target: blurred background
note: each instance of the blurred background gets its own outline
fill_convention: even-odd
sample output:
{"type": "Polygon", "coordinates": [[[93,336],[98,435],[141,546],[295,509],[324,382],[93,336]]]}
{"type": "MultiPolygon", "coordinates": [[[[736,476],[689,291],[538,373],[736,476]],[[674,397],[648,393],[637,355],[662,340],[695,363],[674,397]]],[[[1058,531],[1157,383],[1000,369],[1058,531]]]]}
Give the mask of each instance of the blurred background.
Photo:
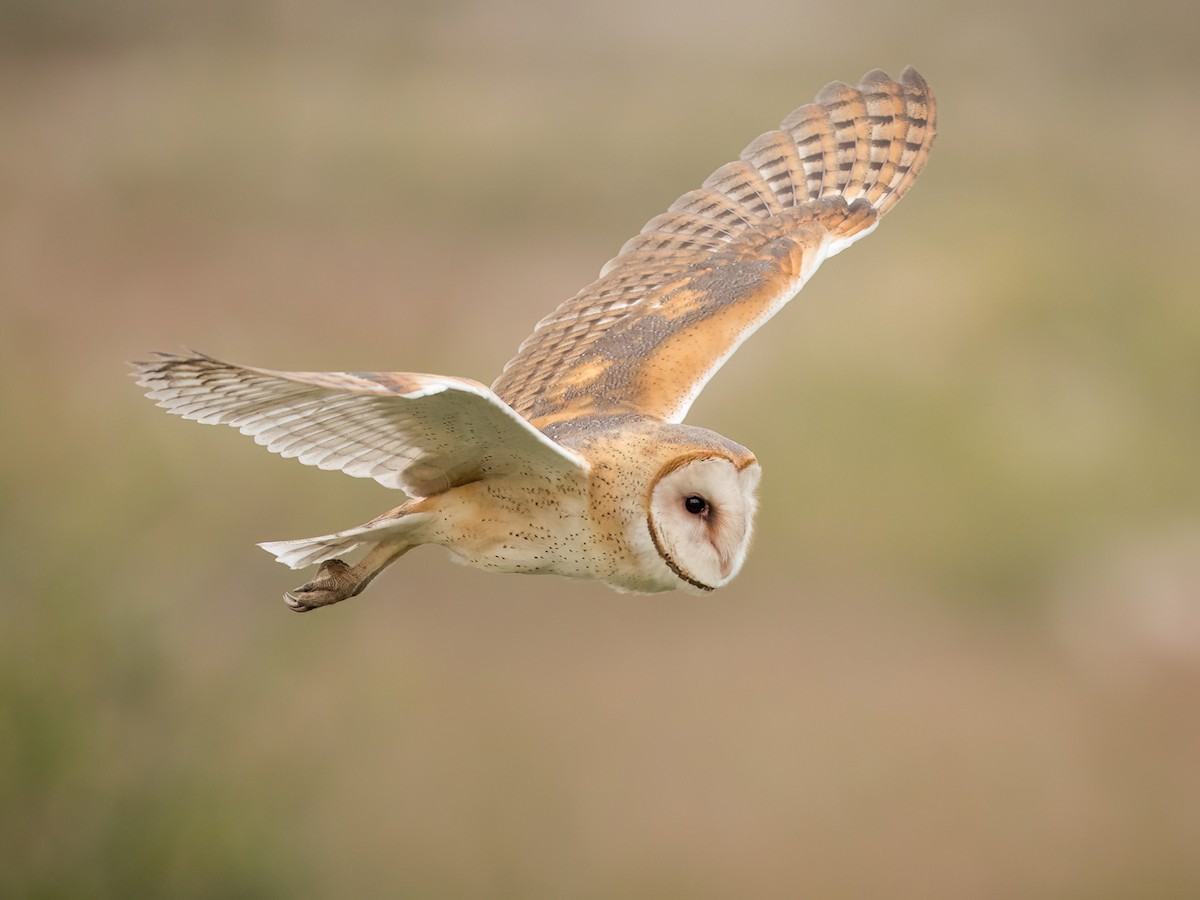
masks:
{"type": "Polygon", "coordinates": [[[1195,3],[712,2],[327,2],[323,0],[0,0],[0,416],[0,571],[0,895],[8,897],[467,897],[1180,898],[1200,896],[1200,286],[1196,270],[1200,71],[1195,3]],[[919,184],[871,239],[836,260],[714,380],[689,417],[755,449],[765,468],[757,541],[742,577],[714,597],[619,595],[595,584],[477,573],[428,548],[409,555],[354,602],[299,618],[279,598],[307,576],[280,568],[253,543],[322,533],[359,523],[398,502],[380,486],[276,459],[230,429],[205,429],[157,411],[127,378],[125,361],[187,345],[230,360],[283,369],[420,370],[491,380],[540,316],[589,281],[629,235],[828,81],[914,64],[940,96],[941,136],[919,184]]]}

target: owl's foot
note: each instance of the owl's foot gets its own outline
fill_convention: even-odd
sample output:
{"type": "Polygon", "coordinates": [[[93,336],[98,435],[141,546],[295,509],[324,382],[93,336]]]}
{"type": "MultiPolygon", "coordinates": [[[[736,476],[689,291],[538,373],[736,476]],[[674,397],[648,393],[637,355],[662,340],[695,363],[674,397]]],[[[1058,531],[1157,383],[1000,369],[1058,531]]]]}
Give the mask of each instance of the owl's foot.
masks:
{"type": "Polygon", "coordinates": [[[324,562],[318,570],[314,579],[284,594],[284,600],[290,608],[298,612],[304,612],[343,601],[357,594],[364,585],[361,579],[354,569],[339,559],[331,559],[324,562]]]}
{"type": "Polygon", "coordinates": [[[303,612],[341,602],[362,592],[379,573],[411,548],[405,536],[379,542],[353,567],[338,559],[329,559],[322,563],[313,580],[284,594],[284,600],[290,608],[298,612],[303,612]]]}

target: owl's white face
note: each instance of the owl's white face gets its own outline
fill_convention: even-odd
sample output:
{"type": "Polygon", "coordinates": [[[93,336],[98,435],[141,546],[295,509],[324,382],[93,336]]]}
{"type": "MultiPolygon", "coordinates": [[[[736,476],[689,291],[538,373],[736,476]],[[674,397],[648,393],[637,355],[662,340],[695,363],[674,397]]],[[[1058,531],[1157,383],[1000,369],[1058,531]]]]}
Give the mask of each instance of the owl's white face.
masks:
{"type": "Polygon", "coordinates": [[[660,476],[652,488],[648,524],[655,548],[663,560],[686,587],[706,591],[723,586],[738,574],[748,550],[756,507],[755,492],[762,473],[756,462],[738,470],[730,460],[719,456],[690,460],[660,476]]]}

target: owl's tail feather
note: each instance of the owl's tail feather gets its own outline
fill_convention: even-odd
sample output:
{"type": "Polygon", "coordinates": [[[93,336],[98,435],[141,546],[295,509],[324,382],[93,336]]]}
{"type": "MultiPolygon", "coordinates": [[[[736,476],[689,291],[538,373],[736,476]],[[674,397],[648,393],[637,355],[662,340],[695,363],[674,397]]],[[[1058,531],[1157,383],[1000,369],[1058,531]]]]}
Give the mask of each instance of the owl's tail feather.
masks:
{"type": "Polygon", "coordinates": [[[263,542],[257,545],[272,554],[277,561],[295,569],[303,568],[351,553],[363,546],[369,548],[384,541],[394,541],[414,531],[433,517],[428,513],[413,513],[399,516],[384,516],[358,527],[330,534],[310,538],[285,541],[263,542]]]}

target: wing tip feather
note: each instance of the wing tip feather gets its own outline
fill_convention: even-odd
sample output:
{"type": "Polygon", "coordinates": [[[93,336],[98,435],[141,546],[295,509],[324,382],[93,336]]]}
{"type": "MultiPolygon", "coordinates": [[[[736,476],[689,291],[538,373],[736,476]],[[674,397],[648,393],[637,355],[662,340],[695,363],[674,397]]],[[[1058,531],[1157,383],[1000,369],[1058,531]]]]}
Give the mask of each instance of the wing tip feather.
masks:
{"type": "Polygon", "coordinates": [[[890,84],[894,81],[887,72],[880,68],[873,68],[864,74],[859,80],[859,86],[866,86],[880,84],[890,84]]]}
{"type": "Polygon", "coordinates": [[[929,89],[928,84],[924,77],[911,65],[905,65],[901,71],[899,78],[902,84],[916,88],[927,93],[929,89]]]}

